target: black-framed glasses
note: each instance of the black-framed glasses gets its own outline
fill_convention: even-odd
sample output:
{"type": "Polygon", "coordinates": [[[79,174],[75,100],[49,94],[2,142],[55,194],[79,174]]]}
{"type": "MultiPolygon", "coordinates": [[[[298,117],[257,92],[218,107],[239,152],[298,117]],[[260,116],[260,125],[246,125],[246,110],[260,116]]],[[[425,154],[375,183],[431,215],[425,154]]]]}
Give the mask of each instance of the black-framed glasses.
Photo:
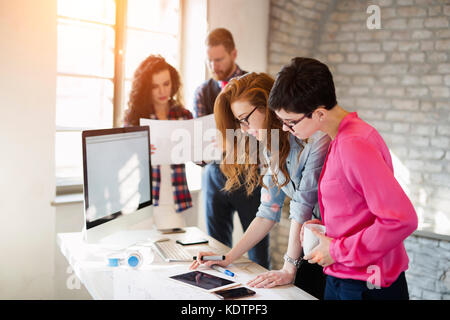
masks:
{"type": "Polygon", "coordinates": [[[282,119],[278,117],[278,119],[281,123],[281,124],[286,126],[287,127],[288,127],[291,132],[294,132],[293,127],[295,126],[307,117],[308,117],[314,113],[314,111],[312,111],[308,113],[304,115],[304,116],[297,120],[291,120],[287,121],[287,122],[282,119]]]}
{"type": "Polygon", "coordinates": [[[244,125],[249,126],[249,119],[250,117],[258,107],[255,107],[245,118],[239,119],[235,119],[236,122],[240,125],[244,125]]]}

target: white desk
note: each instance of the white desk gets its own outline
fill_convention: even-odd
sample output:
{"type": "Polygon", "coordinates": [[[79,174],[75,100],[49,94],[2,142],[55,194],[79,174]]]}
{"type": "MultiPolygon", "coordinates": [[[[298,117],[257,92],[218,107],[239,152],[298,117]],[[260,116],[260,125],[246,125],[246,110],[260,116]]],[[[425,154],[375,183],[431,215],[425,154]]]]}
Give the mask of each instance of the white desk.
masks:
{"type": "MultiPolygon", "coordinates": [[[[67,259],[77,276],[94,299],[139,299],[182,300],[218,300],[216,296],[205,291],[179,283],[168,278],[172,275],[189,272],[189,262],[170,263],[164,262],[158,254],[154,252],[154,258],[151,264],[145,263],[137,270],[124,267],[107,267],[105,256],[107,251],[104,246],[88,244],[83,241],[81,233],[63,233],[57,235],[57,241],[62,253],[67,259]]],[[[142,233],[147,238],[154,240],[164,238],[177,239],[183,237],[205,237],[209,239],[209,244],[184,247],[194,255],[199,251],[213,251],[219,254],[224,254],[228,252],[229,248],[212,238],[206,235],[196,227],[187,227],[186,233],[163,235],[156,230],[136,230],[127,232],[142,233]]],[[[314,297],[293,285],[287,285],[268,289],[253,289],[257,294],[246,299],[286,300],[315,300],[314,297]]],[[[257,275],[268,270],[245,258],[241,258],[227,268],[234,272],[237,276],[233,280],[244,284],[257,275]]],[[[202,266],[198,270],[226,278],[223,274],[211,269],[202,266]]],[[[151,250],[148,246],[141,250],[151,250]]]]}

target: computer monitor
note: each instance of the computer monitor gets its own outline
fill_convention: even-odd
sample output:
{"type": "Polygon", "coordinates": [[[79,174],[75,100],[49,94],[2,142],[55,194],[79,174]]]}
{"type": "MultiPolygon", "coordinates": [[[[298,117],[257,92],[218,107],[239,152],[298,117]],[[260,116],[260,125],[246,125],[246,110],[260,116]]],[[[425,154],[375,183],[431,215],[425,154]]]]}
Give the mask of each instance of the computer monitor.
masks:
{"type": "Polygon", "coordinates": [[[141,239],[130,239],[127,235],[133,234],[134,238],[140,233],[132,232],[126,232],[130,227],[144,220],[152,217],[152,186],[149,126],[138,126],[132,127],[82,131],[83,164],[84,180],[84,216],[85,220],[84,239],[90,243],[99,243],[128,246],[141,239]]]}

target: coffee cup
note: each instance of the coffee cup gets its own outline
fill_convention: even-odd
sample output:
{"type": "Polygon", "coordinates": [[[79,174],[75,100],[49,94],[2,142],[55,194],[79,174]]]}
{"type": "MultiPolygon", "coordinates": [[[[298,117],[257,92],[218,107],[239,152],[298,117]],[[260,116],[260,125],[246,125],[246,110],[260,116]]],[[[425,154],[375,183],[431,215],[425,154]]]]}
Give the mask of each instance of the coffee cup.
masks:
{"type": "Polygon", "coordinates": [[[304,226],[303,245],[303,249],[304,255],[309,255],[313,250],[319,243],[319,238],[313,233],[312,229],[325,234],[326,230],[325,226],[324,225],[316,224],[308,224],[304,226]]]}

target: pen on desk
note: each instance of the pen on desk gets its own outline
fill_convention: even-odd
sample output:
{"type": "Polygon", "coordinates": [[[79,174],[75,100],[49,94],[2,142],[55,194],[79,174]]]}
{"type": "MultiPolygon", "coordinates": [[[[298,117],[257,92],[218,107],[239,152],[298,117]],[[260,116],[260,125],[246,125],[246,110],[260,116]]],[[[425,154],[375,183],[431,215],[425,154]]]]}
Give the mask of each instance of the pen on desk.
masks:
{"type": "Polygon", "coordinates": [[[212,265],[211,268],[215,270],[231,277],[234,277],[235,275],[234,273],[218,265],[212,265]]]}
{"type": "MultiPolygon", "coordinates": [[[[225,256],[224,255],[222,256],[202,256],[201,259],[203,261],[218,261],[225,260],[225,256]]],[[[197,256],[193,256],[193,260],[197,260],[197,256]]]]}

